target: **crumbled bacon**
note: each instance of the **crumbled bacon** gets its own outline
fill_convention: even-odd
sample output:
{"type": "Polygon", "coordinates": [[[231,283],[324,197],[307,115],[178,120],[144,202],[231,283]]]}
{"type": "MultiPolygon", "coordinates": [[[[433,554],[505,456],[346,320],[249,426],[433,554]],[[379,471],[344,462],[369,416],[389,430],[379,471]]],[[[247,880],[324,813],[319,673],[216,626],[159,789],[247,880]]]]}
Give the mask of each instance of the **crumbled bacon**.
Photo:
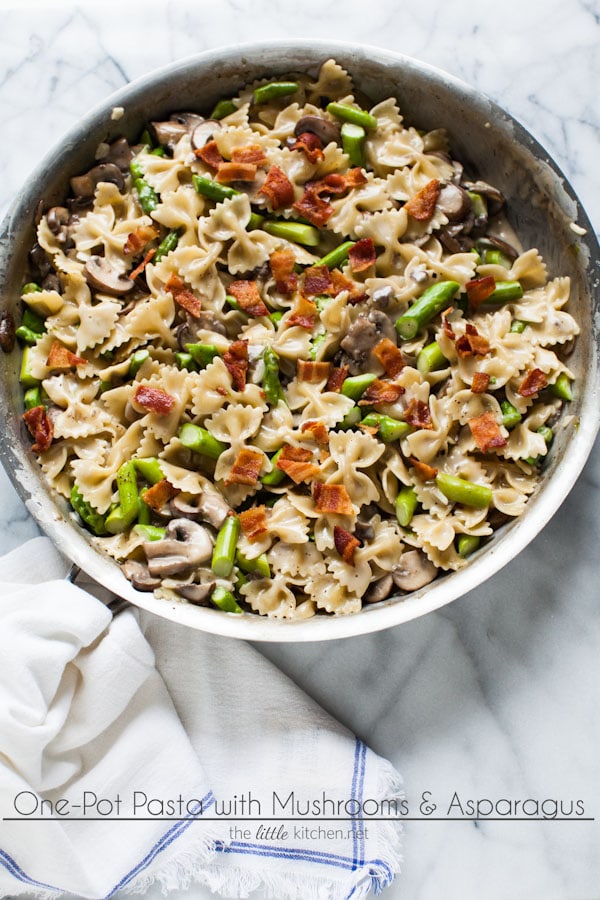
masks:
{"type": "Polygon", "coordinates": [[[467,422],[477,445],[481,451],[485,453],[492,449],[502,447],[506,445],[506,440],[502,434],[493,412],[487,412],[471,419],[467,422]]]}
{"type": "Polygon", "coordinates": [[[317,308],[314,302],[301,295],[287,320],[287,326],[297,325],[303,328],[310,330],[314,327],[317,316],[317,308]]]}
{"type": "Polygon", "coordinates": [[[519,394],[524,397],[530,397],[535,395],[546,387],[548,383],[547,378],[543,372],[538,368],[529,371],[523,381],[519,389],[519,394]]]}
{"type": "Polygon", "coordinates": [[[317,181],[306,183],[303,197],[293,205],[294,210],[307,219],[315,226],[322,227],[327,221],[333,212],[333,207],[328,201],[323,199],[324,195],[328,197],[342,195],[347,190],[365,183],[367,179],[361,168],[357,167],[343,175],[339,173],[332,173],[317,181]]]}
{"type": "Polygon", "coordinates": [[[239,518],[241,529],[248,540],[251,542],[258,540],[267,532],[267,508],[262,504],[261,506],[253,507],[238,514],[239,518]]]}
{"type": "Polygon", "coordinates": [[[133,281],[143,272],[148,264],[152,259],[155,255],[157,251],[156,248],[152,248],[145,255],[141,262],[130,272],[128,277],[133,281]]]}
{"type": "Polygon", "coordinates": [[[176,402],[174,397],[165,391],[159,388],[154,388],[147,385],[140,384],[137,387],[132,399],[135,404],[148,412],[155,413],[158,415],[168,415],[176,402]]]}
{"type": "Polygon", "coordinates": [[[252,317],[267,316],[269,312],[261,297],[256,281],[248,280],[239,280],[231,283],[228,288],[228,293],[234,297],[243,311],[248,315],[252,317]]]}
{"type": "Polygon", "coordinates": [[[209,167],[216,171],[224,161],[218,148],[216,141],[211,140],[202,147],[194,150],[195,155],[205,163],[209,167]]]}
{"type": "Polygon", "coordinates": [[[465,333],[456,339],[455,345],[458,355],[462,358],[473,356],[479,356],[483,357],[489,353],[491,348],[487,339],[479,334],[475,326],[467,322],[465,333]]]}
{"type": "Polygon", "coordinates": [[[405,422],[415,428],[420,429],[433,429],[431,418],[430,409],[428,404],[420,400],[413,398],[410,402],[406,410],[404,417],[405,422]]]}
{"type": "Polygon", "coordinates": [[[321,141],[317,135],[311,132],[304,132],[299,135],[294,143],[290,145],[290,150],[302,150],[311,164],[315,164],[321,162],[324,157],[321,141]]]}
{"type": "Polygon", "coordinates": [[[292,293],[296,290],[298,283],[298,277],[294,270],[296,262],[294,253],[290,248],[273,251],[269,258],[269,264],[273,277],[276,282],[277,290],[284,294],[288,294],[292,293]]]}
{"type": "Polygon", "coordinates": [[[309,433],[307,436],[313,439],[316,443],[326,445],[329,439],[327,427],[325,425],[322,421],[314,420],[304,422],[301,426],[301,431],[303,434],[307,432],[309,433]]]}
{"type": "Polygon", "coordinates": [[[334,543],[337,551],[346,564],[354,565],[354,555],[355,551],[360,545],[360,541],[351,533],[337,525],[334,528],[334,543]]]}
{"type": "Polygon", "coordinates": [[[415,458],[409,458],[408,461],[415,470],[420,478],[425,481],[431,481],[437,476],[438,470],[435,468],[415,458]]]}
{"type": "Polygon", "coordinates": [[[454,307],[450,307],[442,313],[442,328],[443,332],[450,340],[455,341],[456,335],[449,320],[449,314],[453,311],[454,307]]]}
{"type": "Polygon", "coordinates": [[[440,182],[436,179],[432,179],[416,194],[405,204],[404,208],[411,217],[418,221],[427,221],[433,217],[440,191],[440,182]]]}
{"type": "Polygon", "coordinates": [[[496,286],[494,278],[491,275],[469,281],[466,285],[466,289],[469,306],[472,311],[476,310],[494,291],[496,286]]]}
{"type": "Polygon", "coordinates": [[[267,163],[267,158],[262,147],[257,144],[252,144],[241,147],[233,148],[231,156],[232,162],[239,163],[251,163],[259,167],[267,163]]]}
{"type": "Polygon", "coordinates": [[[471,389],[472,393],[485,393],[489,386],[490,380],[490,376],[488,373],[480,372],[474,372],[472,380],[471,389]]]}
{"type": "Polygon", "coordinates": [[[357,285],[346,277],[340,270],[334,269],[331,273],[331,286],[328,292],[331,296],[335,297],[343,291],[348,291],[347,303],[352,306],[368,297],[363,285],[357,285]]]}
{"type": "Polygon", "coordinates": [[[156,512],[159,512],[169,500],[176,496],[180,492],[165,478],[153,485],[143,492],[141,496],[144,503],[156,512]]]}
{"type": "Polygon", "coordinates": [[[331,274],[327,266],[313,266],[305,270],[302,288],[303,295],[312,296],[328,293],[332,286],[331,274]]]}
{"type": "Polygon", "coordinates": [[[58,341],[54,340],[52,344],[45,364],[51,369],[55,369],[70,368],[87,363],[85,359],[73,353],[58,341]]]}
{"type": "Polygon", "coordinates": [[[276,466],[285,473],[297,484],[301,482],[313,479],[320,471],[319,467],[312,462],[314,453],[306,448],[295,447],[290,445],[284,445],[277,460],[276,466]]]}
{"type": "Polygon", "coordinates": [[[402,352],[390,338],[384,338],[373,348],[373,353],[383,367],[387,375],[395,379],[403,369],[405,364],[402,352]]]}
{"type": "Polygon", "coordinates": [[[376,379],[372,384],[368,386],[359,401],[359,405],[376,405],[386,403],[395,403],[405,390],[403,386],[390,382],[376,379]]]}
{"type": "Polygon", "coordinates": [[[331,367],[331,363],[325,361],[317,362],[302,360],[298,360],[297,365],[297,376],[298,380],[311,383],[315,383],[328,378],[331,367]]]}
{"type": "Polygon", "coordinates": [[[354,509],[350,497],[344,485],[336,484],[325,484],[321,482],[316,482],[313,486],[313,496],[315,503],[315,511],[320,514],[353,515],[354,509]]]}
{"type": "Polygon", "coordinates": [[[375,246],[372,238],[363,238],[354,244],[349,251],[349,260],[352,271],[356,273],[361,272],[367,269],[371,266],[375,264],[376,260],[375,246]]]}
{"type": "Polygon", "coordinates": [[[292,184],[284,172],[278,166],[272,166],[269,170],[265,181],[259,192],[266,195],[271,204],[273,210],[288,206],[293,203],[294,197],[294,190],[292,184]]]}
{"type": "Polygon", "coordinates": [[[216,178],[217,182],[224,184],[228,184],[239,181],[246,182],[252,182],[256,177],[257,167],[254,163],[231,162],[222,162],[219,166],[216,178]]]}
{"type": "Polygon", "coordinates": [[[239,452],[236,458],[228,476],[224,483],[228,485],[235,483],[253,486],[257,483],[264,458],[263,454],[259,451],[253,450],[244,446],[239,452]]]}
{"type": "Polygon", "coordinates": [[[344,382],[349,373],[349,366],[342,366],[340,367],[335,367],[331,370],[325,389],[327,391],[339,393],[344,382]]]}
{"type": "Polygon", "coordinates": [[[165,290],[170,291],[173,297],[175,303],[195,318],[199,317],[202,307],[201,300],[185,287],[181,278],[176,273],[171,273],[165,285],[165,290]]]}
{"type": "Polygon", "coordinates": [[[333,212],[333,206],[327,201],[321,198],[315,191],[310,182],[305,185],[304,195],[293,204],[293,208],[296,213],[307,220],[316,227],[323,227],[333,212]]]}
{"type": "Polygon", "coordinates": [[[233,387],[238,391],[244,391],[246,384],[246,377],[248,366],[248,341],[244,340],[238,340],[231,343],[223,358],[224,363],[231,376],[233,387]]]}
{"type": "Polygon", "coordinates": [[[37,453],[41,453],[49,449],[52,443],[53,437],[53,426],[44,406],[40,405],[32,408],[28,410],[23,414],[23,418],[28,429],[34,440],[32,447],[33,451],[37,453]]]}
{"type": "Polygon", "coordinates": [[[138,253],[152,240],[158,236],[159,232],[157,227],[145,225],[138,228],[133,232],[129,233],[123,247],[123,251],[124,255],[134,255],[138,253]]]}

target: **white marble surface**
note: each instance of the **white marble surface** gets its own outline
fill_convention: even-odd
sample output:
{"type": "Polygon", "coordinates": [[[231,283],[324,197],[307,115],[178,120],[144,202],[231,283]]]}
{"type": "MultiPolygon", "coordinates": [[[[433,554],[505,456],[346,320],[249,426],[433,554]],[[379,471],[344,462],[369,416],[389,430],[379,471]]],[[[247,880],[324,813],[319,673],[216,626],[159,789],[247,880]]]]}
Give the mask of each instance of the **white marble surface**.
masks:
{"type": "MultiPolygon", "coordinates": [[[[328,709],[399,767],[412,802],[429,789],[442,809],[456,789],[466,798],[583,799],[587,814],[600,817],[600,618],[598,608],[600,573],[600,456],[597,446],[579,482],[551,524],[508,569],[442,611],[385,633],[328,644],[267,646],[264,651],[328,709]]],[[[393,2],[307,0],[297,3],[258,0],[72,3],[0,2],[2,25],[0,32],[0,208],[2,212],[42,155],[84,111],[123,84],[159,65],[204,49],[254,39],[319,36],[362,41],[400,51],[437,65],[477,86],[514,114],[543,144],[567,174],[596,225],[600,220],[600,194],[596,164],[600,126],[597,90],[600,79],[600,5],[594,0],[480,0],[406,5],[393,2]]],[[[404,872],[384,896],[412,900],[593,900],[600,895],[600,822],[410,822],[406,824],[404,872]]],[[[37,531],[3,473],[0,477],[0,551],[8,550],[37,531]]],[[[192,888],[173,897],[205,897],[204,892],[192,888]]]]}

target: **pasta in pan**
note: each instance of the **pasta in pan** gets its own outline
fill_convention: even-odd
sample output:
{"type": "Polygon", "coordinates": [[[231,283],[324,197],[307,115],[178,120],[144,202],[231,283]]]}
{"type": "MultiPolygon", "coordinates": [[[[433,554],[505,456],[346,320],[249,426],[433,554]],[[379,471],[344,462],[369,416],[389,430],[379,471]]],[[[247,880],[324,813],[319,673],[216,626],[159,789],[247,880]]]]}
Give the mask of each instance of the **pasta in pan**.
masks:
{"type": "Polygon", "coordinates": [[[470,177],[452,156],[443,129],[424,133],[406,125],[393,97],[367,109],[346,71],[329,59],[314,80],[305,75],[248,85],[235,97],[220,101],[209,119],[187,112],[150,124],[134,147],[123,138],[99,148],[94,168],[71,180],[72,196],[40,217],[32,260],[32,280],[23,287],[22,366],[26,424],[49,486],[67,498],[98,546],[116,559],[135,587],[171,599],[286,619],[358,613],[365,605],[422,588],[444,572],[457,569],[510,518],[521,514],[535,488],[573,383],[565,358],[580,328],[568,311],[569,278],[549,276],[536,248],[522,248],[504,215],[505,200],[495,187],[470,177]]]}

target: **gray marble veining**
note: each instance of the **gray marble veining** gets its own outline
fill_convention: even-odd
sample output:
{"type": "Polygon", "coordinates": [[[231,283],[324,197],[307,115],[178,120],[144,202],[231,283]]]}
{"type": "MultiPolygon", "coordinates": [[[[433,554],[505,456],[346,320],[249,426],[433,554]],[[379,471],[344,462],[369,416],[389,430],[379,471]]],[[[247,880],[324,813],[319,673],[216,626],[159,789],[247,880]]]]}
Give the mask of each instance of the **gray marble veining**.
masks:
{"type": "MultiPolygon", "coordinates": [[[[597,444],[583,475],[551,523],[506,570],[440,612],[387,632],[328,644],[266,646],[261,649],[329,710],[396,764],[404,776],[409,800],[417,807],[425,790],[444,812],[456,791],[461,798],[583,800],[587,816],[600,816],[600,721],[600,619],[598,608],[600,573],[600,452],[597,444]]],[[[591,0],[542,0],[469,3],[465,0],[405,6],[386,0],[368,5],[361,0],[306,0],[298,4],[251,0],[105,3],[101,4],[0,2],[0,105],[3,127],[0,149],[0,211],[4,211],[41,156],[81,114],[125,82],[169,61],[209,48],[256,39],[314,36],[363,41],[406,53],[444,69],[480,88],[516,116],[548,150],[571,180],[593,221],[600,222],[600,193],[596,163],[600,125],[597,90],[600,79],[600,4],[591,0]]],[[[600,892],[599,822],[433,822],[406,823],[404,872],[384,896],[414,900],[543,900],[594,900],[600,892]]],[[[6,551],[37,532],[3,472],[0,476],[0,550],[6,551]]],[[[206,897],[194,888],[172,897],[206,897]]]]}

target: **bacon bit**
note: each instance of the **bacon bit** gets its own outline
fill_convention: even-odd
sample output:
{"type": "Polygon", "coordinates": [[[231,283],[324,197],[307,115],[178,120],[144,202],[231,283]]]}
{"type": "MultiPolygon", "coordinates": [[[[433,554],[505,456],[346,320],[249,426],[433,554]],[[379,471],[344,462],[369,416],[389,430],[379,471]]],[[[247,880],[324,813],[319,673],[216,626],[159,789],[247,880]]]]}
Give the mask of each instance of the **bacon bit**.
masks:
{"type": "Polygon", "coordinates": [[[315,421],[308,421],[303,423],[301,427],[301,433],[310,432],[307,436],[313,439],[316,443],[324,445],[328,444],[328,431],[324,423],[321,421],[313,420],[315,421]]]}
{"type": "Polygon", "coordinates": [[[33,451],[37,453],[43,452],[49,449],[53,440],[53,428],[51,420],[48,416],[44,406],[40,405],[32,408],[28,410],[23,414],[23,418],[27,427],[35,442],[32,446],[33,451]]]}
{"type": "Polygon", "coordinates": [[[250,542],[258,540],[267,532],[267,511],[266,506],[262,505],[257,507],[253,507],[240,513],[238,517],[240,522],[241,528],[244,534],[250,542]]]}
{"type": "Polygon", "coordinates": [[[165,391],[159,388],[155,388],[139,384],[132,399],[135,404],[148,412],[156,413],[158,415],[168,415],[176,402],[174,397],[165,391]]]}
{"type": "Polygon", "coordinates": [[[317,481],[313,486],[313,496],[315,503],[315,511],[320,514],[353,515],[354,509],[350,497],[344,485],[334,484],[325,484],[317,481]]]}
{"type": "Polygon", "coordinates": [[[494,291],[496,286],[495,280],[491,275],[469,281],[466,285],[466,289],[469,306],[472,311],[476,310],[494,291]]]}
{"type": "Polygon", "coordinates": [[[346,564],[354,565],[354,555],[355,551],[360,545],[360,541],[349,532],[337,525],[334,528],[334,543],[337,551],[346,564]]]}
{"type": "Polygon", "coordinates": [[[266,195],[271,204],[273,210],[288,206],[293,203],[294,197],[293,185],[282,170],[276,166],[272,166],[269,170],[265,181],[259,192],[266,195]]]}
{"type": "Polygon", "coordinates": [[[200,159],[209,167],[216,171],[224,161],[222,156],[218,148],[216,141],[211,140],[202,147],[194,150],[194,154],[200,159]]]}
{"type": "Polygon", "coordinates": [[[311,132],[304,132],[299,135],[294,143],[290,146],[290,150],[302,150],[311,164],[315,164],[321,162],[324,158],[324,154],[322,148],[322,144],[318,136],[311,132]]]}
{"type": "Polygon", "coordinates": [[[238,340],[233,342],[223,356],[224,363],[232,378],[232,383],[234,388],[239,391],[244,391],[246,384],[246,375],[248,367],[248,340],[238,340]]]}
{"type": "Polygon", "coordinates": [[[256,178],[257,166],[252,163],[222,162],[219,166],[216,178],[217,183],[228,184],[239,181],[246,182],[252,182],[256,178]]]}
{"type": "Polygon", "coordinates": [[[376,405],[384,403],[395,403],[401,395],[406,391],[403,386],[390,382],[377,379],[365,390],[357,405],[376,405]]]}
{"type": "Polygon", "coordinates": [[[305,270],[302,291],[305,296],[313,296],[328,293],[332,286],[332,281],[331,274],[327,266],[313,266],[305,270]]]}
{"type": "Polygon", "coordinates": [[[538,367],[528,372],[519,389],[519,394],[524,397],[529,397],[534,396],[548,385],[547,377],[538,367]]]}
{"type": "Polygon", "coordinates": [[[251,317],[257,317],[269,315],[269,311],[262,299],[256,281],[246,280],[233,281],[229,286],[228,291],[236,300],[243,311],[251,317]]]}
{"type": "Polygon", "coordinates": [[[51,369],[71,368],[80,365],[85,364],[87,360],[73,353],[59,342],[54,340],[50,348],[48,357],[45,364],[51,369]]]}
{"type": "Polygon", "coordinates": [[[331,363],[326,361],[316,362],[302,360],[298,360],[297,367],[297,376],[298,380],[305,381],[311,383],[315,383],[328,378],[331,368],[331,363]]]}
{"type": "Polygon", "coordinates": [[[372,238],[365,238],[358,241],[349,251],[349,259],[352,270],[356,273],[361,272],[367,269],[371,266],[375,264],[376,260],[375,246],[372,238]]]}
{"type": "Polygon", "coordinates": [[[295,256],[292,249],[275,250],[269,257],[269,263],[272,275],[275,280],[278,291],[284,294],[288,294],[292,293],[296,290],[298,282],[297,274],[293,271],[296,263],[295,256]]]}
{"type": "Polygon", "coordinates": [[[405,204],[404,208],[409,215],[417,221],[428,221],[433,216],[440,191],[440,182],[436,179],[432,179],[416,194],[405,204]]]}
{"type": "Polygon", "coordinates": [[[325,391],[339,393],[344,382],[349,373],[349,366],[342,366],[340,367],[336,367],[331,370],[327,383],[325,387],[325,391]]]}
{"type": "Polygon", "coordinates": [[[424,429],[429,430],[433,428],[430,411],[428,404],[422,401],[413,398],[410,402],[406,410],[404,417],[404,421],[408,424],[418,429],[424,429]]]}
{"type": "Polygon", "coordinates": [[[480,372],[474,372],[472,380],[471,391],[474,393],[485,393],[489,386],[490,380],[490,376],[488,373],[480,372]]]}
{"type": "Polygon", "coordinates": [[[431,481],[437,476],[438,470],[435,468],[415,458],[409,458],[408,461],[411,466],[416,470],[418,476],[425,481],[431,481]]]}
{"type": "Polygon", "coordinates": [[[319,467],[312,462],[313,458],[313,453],[309,449],[296,447],[289,445],[284,445],[275,466],[284,472],[297,484],[301,482],[313,479],[320,471],[319,467]]]}
{"type": "Polygon", "coordinates": [[[392,378],[396,378],[404,368],[405,364],[402,352],[390,338],[383,338],[374,348],[372,351],[383,367],[387,375],[392,378]]]}
{"type": "Polygon", "coordinates": [[[467,322],[465,334],[459,337],[456,341],[455,345],[458,355],[462,358],[473,356],[484,356],[488,354],[491,348],[487,339],[479,334],[475,326],[467,322]]]}
{"type": "Polygon", "coordinates": [[[499,448],[506,445],[506,441],[501,432],[493,412],[486,412],[477,417],[471,418],[468,422],[469,427],[477,445],[481,451],[485,453],[494,448],[499,448]]]}
{"type": "Polygon", "coordinates": [[[186,289],[182,280],[177,274],[171,273],[165,285],[165,290],[172,292],[174,302],[195,318],[199,317],[201,312],[201,300],[188,290],[186,289]]]}
{"type": "Polygon", "coordinates": [[[306,183],[303,196],[293,204],[293,210],[312,224],[317,227],[323,227],[333,212],[333,206],[328,202],[322,199],[311,187],[311,183],[306,183]]]}
{"type": "Polygon", "coordinates": [[[152,240],[157,237],[159,233],[158,229],[152,226],[141,226],[133,232],[129,233],[124,245],[123,250],[124,255],[134,255],[138,253],[152,240]]]}
{"type": "Polygon", "coordinates": [[[253,486],[257,483],[264,457],[261,452],[244,447],[239,452],[228,476],[224,483],[226,486],[233,483],[253,486]]]}
{"type": "Polygon", "coordinates": [[[456,335],[453,329],[451,323],[447,320],[450,314],[454,308],[450,306],[446,311],[442,313],[442,328],[444,333],[450,340],[455,341],[456,335]]]}
{"type": "Polygon", "coordinates": [[[250,163],[259,167],[267,163],[267,158],[262,147],[256,143],[242,147],[234,148],[231,155],[232,162],[239,163],[250,163]]]}
{"type": "Polygon", "coordinates": [[[333,212],[333,206],[327,201],[323,199],[322,195],[327,197],[341,195],[347,190],[365,183],[367,179],[361,168],[357,167],[344,174],[332,173],[317,181],[309,182],[305,185],[305,191],[301,199],[294,204],[293,209],[317,227],[322,227],[326,222],[333,212]]]}
{"type": "Polygon", "coordinates": [[[176,496],[179,492],[165,477],[143,492],[141,496],[144,503],[151,507],[155,512],[159,512],[169,500],[176,496]]]}
{"type": "Polygon", "coordinates": [[[328,292],[331,296],[335,297],[343,291],[348,291],[347,304],[354,305],[367,298],[367,294],[362,285],[358,286],[337,269],[331,271],[332,286],[328,292]]]}
{"type": "Polygon", "coordinates": [[[297,325],[303,328],[310,330],[314,327],[317,316],[317,308],[314,302],[301,295],[297,301],[290,316],[287,320],[287,326],[297,325]]]}
{"type": "Polygon", "coordinates": [[[152,259],[156,253],[156,248],[152,248],[144,257],[137,267],[130,272],[128,277],[133,281],[144,271],[147,265],[152,259]]]}

